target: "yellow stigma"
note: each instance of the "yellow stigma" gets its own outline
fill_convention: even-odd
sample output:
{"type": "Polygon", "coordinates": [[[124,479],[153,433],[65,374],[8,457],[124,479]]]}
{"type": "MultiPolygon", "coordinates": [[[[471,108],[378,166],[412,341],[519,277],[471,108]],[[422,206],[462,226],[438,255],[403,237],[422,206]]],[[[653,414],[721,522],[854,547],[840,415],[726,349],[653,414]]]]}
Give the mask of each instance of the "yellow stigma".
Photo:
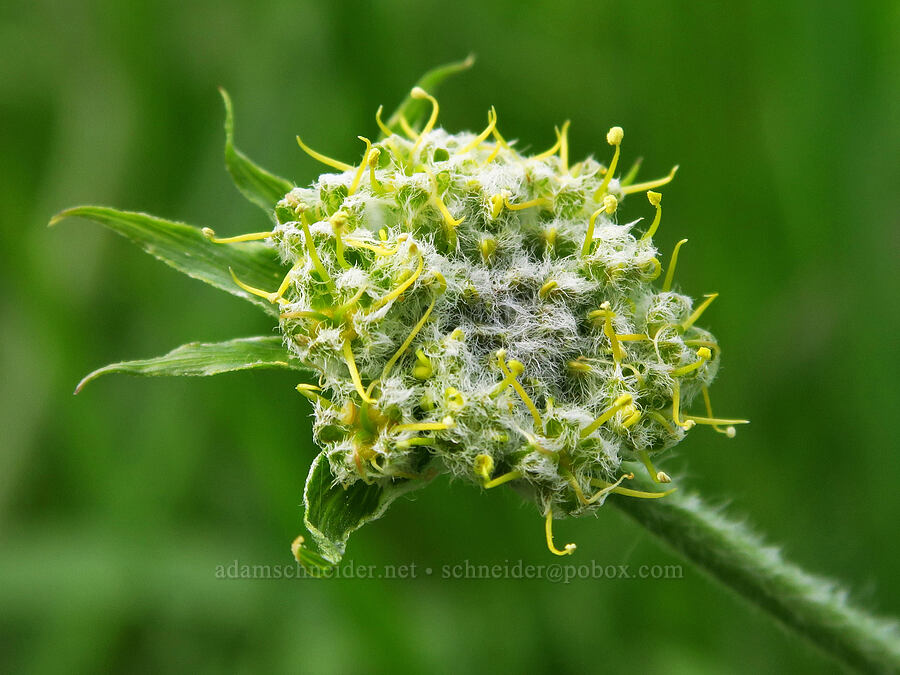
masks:
{"type": "Polygon", "coordinates": [[[330,313],[337,322],[344,322],[346,316],[356,309],[359,301],[368,289],[368,285],[364,282],[354,294],[352,297],[342,304],[329,310],[330,313]]]}
{"type": "Polygon", "coordinates": [[[657,422],[666,429],[667,432],[671,435],[675,435],[676,431],[665,417],[658,411],[648,411],[647,416],[657,422]]]}
{"type": "Polygon", "coordinates": [[[675,369],[670,373],[674,377],[680,377],[690,373],[698,369],[707,361],[711,358],[711,351],[706,347],[700,347],[697,352],[698,360],[690,364],[675,369]]]}
{"type": "Polygon", "coordinates": [[[422,317],[413,328],[409,335],[397,351],[385,365],[382,375],[382,379],[387,378],[392,368],[410,346],[415,337],[427,321],[434,308],[437,298],[436,293],[429,306],[422,317]]]}
{"type": "MultiPolygon", "coordinates": [[[[505,388],[509,386],[514,378],[520,376],[524,371],[524,366],[518,360],[511,360],[506,365],[509,371],[504,378],[495,388],[490,395],[494,397],[500,394],[505,388]]],[[[502,349],[495,354],[501,362],[506,357],[506,351],[502,349]]]]}
{"type": "Polygon", "coordinates": [[[641,491],[620,487],[599,479],[593,478],[591,484],[598,487],[608,487],[612,486],[611,492],[622,495],[639,498],[661,498],[673,493],[678,489],[674,488],[663,492],[649,492],[641,491]]]}
{"type": "Polygon", "coordinates": [[[342,348],[344,359],[350,373],[351,379],[361,398],[366,403],[375,403],[375,400],[369,396],[362,384],[359,372],[356,365],[349,338],[345,338],[343,344],[342,348]]]}
{"type": "MultiPolygon", "coordinates": [[[[634,478],[633,474],[630,473],[622,475],[615,483],[608,484],[589,498],[585,497],[584,493],[577,481],[575,477],[570,471],[566,470],[565,472],[567,479],[580,503],[585,506],[590,506],[605,495],[613,491],[625,480],[634,478]]],[[[592,484],[594,479],[591,479],[592,484]]]]}
{"type": "Polygon", "coordinates": [[[568,369],[574,373],[585,374],[591,373],[593,371],[593,367],[586,361],[586,357],[580,356],[577,359],[569,361],[567,365],[568,369]]]}
{"type": "Polygon", "coordinates": [[[241,281],[236,275],[231,267],[229,267],[229,272],[235,284],[243,290],[251,294],[264,299],[272,303],[280,302],[282,303],[287,302],[281,297],[279,292],[268,292],[249,285],[241,281]]]}
{"type": "Polygon", "coordinates": [[[308,155],[326,165],[341,171],[348,171],[354,168],[350,165],[322,154],[308,147],[302,140],[300,136],[297,136],[296,139],[299,145],[308,155]]]}
{"type": "Polygon", "coordinates": [[[323,405],[330,408],[336,408],[333,402],[327,399],[320,394],[321,390],[319,387],[314,385],[300,383],[295,388],[299,393],[312,402],[318,402],[323,405]]]}
{"type": "Polygon", "coordinates": [[[348,269],[352,266],[346,261],[344,254],[344,244],[342,236],[343,230],[347,222],[348,217],[346,212],[342,211],[338,211],[328,219],[332,226],[332,229],[335,236],[335,254],[339,265],[344,269],[348,269]]]}
{"type": "Polygon", "coordinates": [[[518,153],[511,147],[500,133],[496,125],[492,131],[492,134],[498,146],[512,153],[518,157],[518,153]]]}
{"type": "Polygon", "coordinates": [[[381,307],[402,295],[418,278],[421,274],[424,268],[424,258],[415,243],[411,243],[409,248],[410,256],[414,255],[418,257],[417,267],[411,275],[395,289],[374,303],[373,310],[376,310],[381,307]]]}
{"type": "Polygon", "coordinates": [[[620,409],[632,403],[633,399],[632,394],[626,393],[617,397],[613,404],[598,417],[589,425],[581,430],[580,437],[583,439],[587,437],[615,415],[620,409]]]}
{"type": "Polygon", "coordinates": [[[299,310],[295,311],[287,312],[279,314],[280,319],[306,318],[316,321],[329,321],[331,317],[323,313],[309,310],[299,310]]]}
{"type": "Polygon", "coordinates": [[[622,410],[626,415],[622,425],[623,429],[628,429],[635,425],[642,418],[642,412],[636,409],[632,404],[622,410]]]}
{"type": "Polygon", "coordinates": [[[481,166],[486,166],[490,164],[498,155],[502,147],[500,143],[496,143],[493,150],[491,152],[483,162],[481,166]]]}
{"type": "Polygon", "coordinates": [[[674,247],[669,266],[663,283],[662,290],[664,292],[670,291],[673,280],[678,258],[679,251],[682,245],[688,241],[688,239],[682,239],[674,247]]]}
{"type": "Polygon", "coordinates": [[[514,211],[522,210],[537,206],[552,206],[552,200],[542,197],[515,204],[510,203],[506,197],[504,200],[504,204],[509,210],[514,211]]]}
{"type": "Polygon", "coordinates": [[[545,244],[547,250],[551,250],[556,245],[558,234],[558,229],[554,227],[546,228],[542,234],[545,244]]]}
{"type": "Polygon", "coordinates": [[[582,257],[586,257],[590,252],[591,245],[593,242],[595,223],[598,216],[606,210],[605,206],[593,212],[589,219],[588,225],[584,242],[581,251],[582,257]]]}
{"type": "Polygon", "coordinates": [[[302,261],[298,260],[290,270],[285,275],[278,289],[275,293],[273,298],[269,301],[274,302],[283,302],[283,296],[287,291],[296,271],[302,267],[302,261]]]}
{"type": "Polygon", "coordinates": [[[503,208],[507,196],[501,193],[493,195],[490,200],[491,208],[491,220],[496,220],[503,208]]]}
{"type": "Polygon", "coordinates": [[[548,280],[539,290],[539,297],[542,299],[546,299],[551,292],[558,287],[558,282],[554,280],[548,280]]]}
{"type": "Polygon", "coordinates": [[[407,120],[404,116],[400,115],[398,118],[398,123],[403,131],[408,137],[410,139],[416,141],[420,138],[419,134],[412,128],[407,120]]]}
{"type": "Polygon", "coordinates": [[[670,172],[666,177],[656,180],[632,184],[622,188],[623,195],[627,195],[664,186],[669,183],[673,179],[679,168],[679,166],[677,165],[672,168],[670,172]]]}
{"type": "Polygon", "coordinates": [[[412,373],[415,378],[421,380],[425,380],[429,378],[433,375],[433,365],[431,361],[421,348],[416,350],[415,354],[416,358],[416,364],[413,368],[412,373]]]}
{"type": "Polygon", "coordinates": [[[375,172],[381,156],[381,150],[377,147],[373,147],[368,156],[368,162],[369,178],[373,192],[377,195],[382,195],[395,190],[394,186],[390,184],[385,184],[378,180],[375,172]]]}
{"type": "Polygon", "coordinates": [[[603,330],[610,342],[614,360],[618,364],[624,359],[625,354],[612,325],[612,319],[615,315],[611,310],[609,302],[607,301],[601,305],[601,309],[591,313],[593,315],[599,315],[599,312],[603,312],[604,319],[603,330]]]}
{"type": "Polygon", "coordinates": [[[307,220],[306,211],[301,214],[300,222],[304,233],[304,240],[307,251],[314,266],[321,279],[326,285],[331,293],[336,293],[336,289],[334,285],[333,281],[319,258],[307,220]]]}
{"type": "Polygon", "coordinates": [[[204,236],[213,243],[220,244],[238,243],[263,240],[271,237],[273,232],[263,232],[253,233],[224,238],[217,238],[214,230],[208,227],[204,227],[201,231],[204,236]]]}
{"type": "Polygon", "coordinates": [[[447,416],[440,422],[420,422],[395,425],[394,430],[397,431],[440,431],[453,428],[456,424],[451,417],[447,416]]]}
{"type": "Polygon", "coordinates": [[[621,127],[615,126],[608,131],[606,138],[608,144],[615,147],[614,154],[606,173],[599,187],[594,195],[594,200],[599,201],[606,193],[610,182],[616,170],[620,154],[620,147],[625,133],[621,127]]]}
{"type": "MultiPolygon", "coordinates": [[[[491,135],[495,128],[497,121],[497,114],[493,105],[488,113],[488,125],[485,130],[469,143],[457,152],[458,155],[463,155],[476,149],[491,135]]],[[[497,147],[499,149],[499,143],[497,147]]]]}
{"type": "Polygon", "coordinates": [[[705,300],[681,325],[682,330],[686,330],[691,327],[709,306],[718,296],[718,293],[705,295],[705,300]]]}
{"type": "Polygon", "coordinates": [[[369,242],[351,238],[344,239],[344,243],[353,248],[363,248],[371,251],[380,256],[390,256],[394,255],[399,251],[400,245],[408,239],[407,233],[402,233],[397,237],[395,247],[391,249],[369,242]]]}
{"type": "Polygon", "coordinates": [[[490,489],[522,477],[522,473],[516,470],[508,472],[492,480],[491,476],[494,470],[494,460],[488,455],[484,454],[480,454],[475,457],[473,468],[476,475],[482,479],[482,484],[485,489],[490,489]]]}
{"type": "Polygon", "coordinates": [[[729,425],[726,429],[722,430],[716,429],[732,438],[736,435],[733,425],[738,424],[749,424],[750,420],[738,419],[729,419],[705,417],[698,416],[686,415],[685,419],[693,422],[697,424],[714,426],[729,425]]]}
{"type": "Polygon", "coordinates": [[[646,450],[638,451],[638,457],[644,465],[653,482],[658,483],[670,483],[671,479],[667,473],[656,470],[650,458],[649,454],[646,450]]]}
{"type": "Polygon", "coordinates": [[[363,174],[368,164],[369,155],[372,149],[372,145],[370,140],[362,136],[357,137],[367,145],[362,159],[351,184],[348,190],[348,195],[352,195],[356,192],[363,174]]]}
{"type": "Polygon", "coordinates": [[[612,146],[619,146],[623,140],[624,134],[624,130],[618,126],[613,126],[608,132],[606,138],[608,144],[612,146]]]}
{"type": "MultiPolygon", "coordinates": [[[[411,447],[422,446],[434,446],[436,443],[436,439],[432,437],[416,437],[397,441],[393,444],[400,449],[407,449],[411,447]]],[[[394,475],[401,475],[399,472],[394,475]]]]}
{"type": "Polygon", "coordinates": [[[609,216],[616,212],[618,204],[618,201],[616,197],[612,195],[606,195],[603,200],[603,209],[609,216]]]}
{"type": "Polygon", "coordinates": [[[474,461],[474,471],[477,476],[481,477],[484,483],[490,481],[494,466],[494,461],[491,456],[484,454],[478,454],[474,461]]]}
{"type": "Polygon", "coordinates": [[[479,249],[481,253],[483,261],[487,264],[492,259],[497,248],[498,244],[497,240],[492,237],[485,237],[480,240],[479,245],[479,249]]]}
{"type": "Polygon", "coordinates": [[[539,413],[535,405],[530,397],[518,381],[512,371],[514,367],[520,375],[525,369],[519,361],[510,361],[508,368],[505,358],[505,351],[500,349],[497,353],[498,364],[505,377],[504,383],[508,380],[508,385],[513,387],[528,408],[533,418],[535,430],[539,432],[543,431],[543,424],[539,413]]]}
{"type": "Polygon", "coordinates": [[[410,94],[412,98],[422,100],[428,100],[432,105],[432,112],[426,124],[421,133],[416,140],[410,153],[410,157],[414,156],[425,136],[431,132],[435,125],[439,114],[439,105],[437,99],[428,93],[423,88],[417,86],[412,89],[410,94]]]}
{"type": "Polygon", "coordinates": [[[560,135],[560,162],[563,174],[569,174],[568,131],[571,122],[567,120],[563,123],[560,135]]]}
{"type": "Polygon", "coordinates": [[[379,106],[376,112],[376,122],[381,132],[385,137],[389,137],[393,135],[393,133],[387,125],[382,121],[381,116],[383,110],[383,106],[379,106]]]}
{"type": "Polygon", "coordinates": [[[659,226],[661,219],[661,200],[662,196],[659,192],[648,191],[647,196],[649,201],[656,209],[655,217],[649,229],[641,238],[642,241],[653,237],[659,226]]]}
{"type": "Polygon", "coordinates": [[[538,160],[546,159],[554,155],[559,150],[562,143],[562,137],[558,128],[554,129],[557,138],[553,146],[547,150],[531,157],[531,159],[538,160]]]}
{"type": "Polygon", "coordinates": [[[571,555],[576,550],[577,546],[573,543],[569,543],[561,550],[556,548],[553,541],[552,524],[553,517],[552,512],[552,508],[548,508],[545,524],[545,530],[548,549],[555,555],[560,556],[571,555]]]}
{"type": "Polygon", "coordinates": [[[685,430],[691,429],[696,423],[692,420],[681,421],[679,416],[680,406],[680,384],[678,380],[673,381],[673,391],[672,418],[675,424],[685,430]]]}
{"type": "Polygon", "coordinates": [[[447,387],[444,392],[444,398],[448,406],[453,410],[457,411],[463,408],[465,404],[465,397],[459,390],[454,387],[447,387]]]}
{"type": "MultiPolygon", "coordinates": [[[[736,430],[734,426],[730,425],[724,428],[720,425],[729,423],[724,420],[717,420],[716,423],[712,424],[713,428],[716,432],[724,434],[730,438],[734,438],[736,434],[736,430]]],[[[707,418],[711,420],[714,419],[708,388],[704,385],[701,389],[707,413],[707,418]]]]}
{"type": "Polygon", "coordinates": [[[442,216],[447,227],[447,232],[448,238],[451,242],[455,242],[456,238],[456,228],[465,220],[465,216],[459,219],[454,219],[449,210],[438,193],[438,187],[436,179],[432,172],[427,167],[423,167],[426,173],[429,177],[432,185],[432,191],[430,194],[430,198],[434,206],[438,209],[442,216]]]}
{"type": "Polygon", "coordinates": [[[487,482],[482,486],[486,489],[490,489],[514,480],[522,478],[523,476],[522,472],[517,470],[513,470],[502,475],[487,482]]]}

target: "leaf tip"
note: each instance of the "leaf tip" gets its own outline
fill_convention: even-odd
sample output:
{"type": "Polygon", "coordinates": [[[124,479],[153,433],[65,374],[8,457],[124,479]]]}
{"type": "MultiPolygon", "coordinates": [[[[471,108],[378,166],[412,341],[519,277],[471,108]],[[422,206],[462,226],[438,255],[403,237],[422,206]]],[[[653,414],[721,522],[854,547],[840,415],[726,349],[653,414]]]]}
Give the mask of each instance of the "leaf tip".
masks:
{"type": "Polygon", "coordinates": [[[52,216],[47,225],[48,228],[53,227],[63,220],[73,215],[77,208],[72,208],[63,210],[52,216]]]}
{"type": "Polygon", "coordinates": [[[83,377],[76,386],[73,392],[73,396],[77,396],[87,384],[95,379],[104,373],[106,369],[102,368],[103,369],[96,370],[83,377]]]}
{"type": "Polygon", "coordinates": [[[231,98],[227,91],[224,87],[220,85],[217,88],[223,101],[223,103],[226,109],[226,113],[229,117],[230,115],[232,104],[231,98]]]}
{"type": "Polygon", "coordinates": [[[226,159],[228,163],[228,155],[234,152],[233,144],[234,140],[234,126],[233,107],[231,98],[227,91],[224,87],[219,86],[218,90],[222,98],[225,110],[225,120],[224,124],[226,139],[225,147],[226,159]]]}

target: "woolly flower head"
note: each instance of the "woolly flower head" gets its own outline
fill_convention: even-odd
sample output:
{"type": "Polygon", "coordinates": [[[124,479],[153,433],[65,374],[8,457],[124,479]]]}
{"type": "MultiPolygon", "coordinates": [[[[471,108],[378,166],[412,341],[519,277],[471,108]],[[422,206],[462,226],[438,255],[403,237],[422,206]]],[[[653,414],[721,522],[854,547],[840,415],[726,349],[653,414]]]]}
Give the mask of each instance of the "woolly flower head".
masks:
{"type": "MultiPolygon", "coordinates": [[[[297,138],[303,150],[332,169],[308,187],[291,187],[274,205],[275,226],[271,231],[222,239],[204,229],[212,245],[274,247],[286,272],[277,289],[256,287],[235,269],[231,277],[239,290],[276,308],[287,362],[302,364],[318,377],[297,387],[313,404],[315,440],[323,451],[313,464],[305,493],[307,527],[313,534],[318,554],[297,541],[293,550],[301,561],[338,561],[350,531],[381,514],[393,498],[443,472],[487,489],[506,484],[534,499],[546,517],[547,544],[555,554],[572,553],[574,545],[556,548],[551,535],[552,518],[597,509],[610,493],[657,498],[667,493],[630,490],[625,462],[640,461],[656,483],[669,483],[668,475],[653,468],[653,458],[679,442],[695,425],[708,425],[731,437],[736,421],[713,418],[707,390],[720,364],[717,340],[696,323],[716,295],[697,301],[671,289],[680,241],[672,254],[665,273],[652,238],[661,220],[661,188],[675,175],[636,184],[636,168],[621,176],[618,169],[623,130],[614,126],[607,135],[611,161],[569,161],[568,122],[556,131],[556,143],[544,152],[528,155],[502,137],[493,108],[481,133],[452,133],[437,127],[439,102],[423,88],[415,87],[405,105],[386,123],[376,116],[382,135],[376,143],[360,136],[365,148],[359,164],[346,164],[318,153],[297,138]],[[643,198],[651,223],[618,221],[618,207],[629,196],[643,198]],[[419,131],[406,115],[422,104],[427,120],[419,131]],[[683,412],[698,394],[707,408],[703,416],[683,412]]],[[[260,183],[283,185],[231,148],[229,166],[239,183],[242,170],[260,183]]]]}
{"type": "MultiPolygon", "coordinates": [[[[494,111],[484,132],[452,134],[435,126],[439,103],[420,88],[411,96],[430,100],[433,113],[421,132],[394,133],[387,129],[378,144],[368,141],[360,164],[352,167],[309,152],[339,171],[321,176],[310,188],[294,188],[278,203],[272,241],[292,269],[277,299],[281,304],[281,331],[294,355],[320,372],[318,386],[300,388],[314,403],[316,441],[324,448],[333,476],[342,484],[420,480],[435,469],[489,488],[507,481],[532,495],[546,512],[577,513],[597,506],[623,482],[622,460],[649,459],[680,441],[691,426],[712,420],[678,414],[716,375],[719,349],[714,337],[695,323],[714,295],[699,303],[670,289],[671,277],[658,287],[661,266],[651,236],[659,223],[661,194],[647,190],[667,183],[671,176],[644,185],[614,178],[624,131],[614,126],[606,138],[615,151],[609,167],[589,159],[569,165],[566,124],[549,150],[532,156],[520,153],[498,133],[494,111]],[[632,223],[617,223],[617,206],[627,195],[646,192],[657,218],[643,233],[632,223]]],[[[653,470],[653,478],[667,483],[666,475],[653,470]]]]}

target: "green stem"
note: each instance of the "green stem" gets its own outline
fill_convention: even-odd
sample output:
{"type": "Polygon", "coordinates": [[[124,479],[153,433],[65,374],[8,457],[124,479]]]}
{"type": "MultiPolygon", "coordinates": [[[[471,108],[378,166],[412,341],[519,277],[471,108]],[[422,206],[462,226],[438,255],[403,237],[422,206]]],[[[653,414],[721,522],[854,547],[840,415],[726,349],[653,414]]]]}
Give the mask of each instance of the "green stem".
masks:
{"type": "Polygon", "coordinates": [[[648,500],[612,495],[609,502],[637,521],[712,577],[846,665],[864,672],[900,672],[900,640],[895,623],[875,617],[849,603],[845,591],[829,580],[812,575],[784,560],[776,548],[768,545],[741,523],[730,520],[718,509],[712,508],[695,495],[676,493],[663,499],[648,500]]]}

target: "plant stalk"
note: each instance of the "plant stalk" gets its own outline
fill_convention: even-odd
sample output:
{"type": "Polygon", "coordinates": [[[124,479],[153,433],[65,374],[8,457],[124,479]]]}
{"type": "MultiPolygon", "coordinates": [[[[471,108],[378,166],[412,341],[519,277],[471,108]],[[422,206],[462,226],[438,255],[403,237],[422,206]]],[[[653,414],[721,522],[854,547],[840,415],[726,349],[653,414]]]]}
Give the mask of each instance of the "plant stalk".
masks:
{"type": "Polygon", "coordinates": [[[648,500],[612,495],[608,501],[649,530],[665,543],[722,584],[772,616],[782,625],[801,635],[822,650],[847,666],[863,672],[900,673],[900,640],[896,623],[876,617],[849,603],[846,592],[833,582],[810,574],[783,559],[778,549],[767,544],[743,524],[729,519],[719,509],[706,505],[697,495],[676,493],[661,499],[648,500]]]}

